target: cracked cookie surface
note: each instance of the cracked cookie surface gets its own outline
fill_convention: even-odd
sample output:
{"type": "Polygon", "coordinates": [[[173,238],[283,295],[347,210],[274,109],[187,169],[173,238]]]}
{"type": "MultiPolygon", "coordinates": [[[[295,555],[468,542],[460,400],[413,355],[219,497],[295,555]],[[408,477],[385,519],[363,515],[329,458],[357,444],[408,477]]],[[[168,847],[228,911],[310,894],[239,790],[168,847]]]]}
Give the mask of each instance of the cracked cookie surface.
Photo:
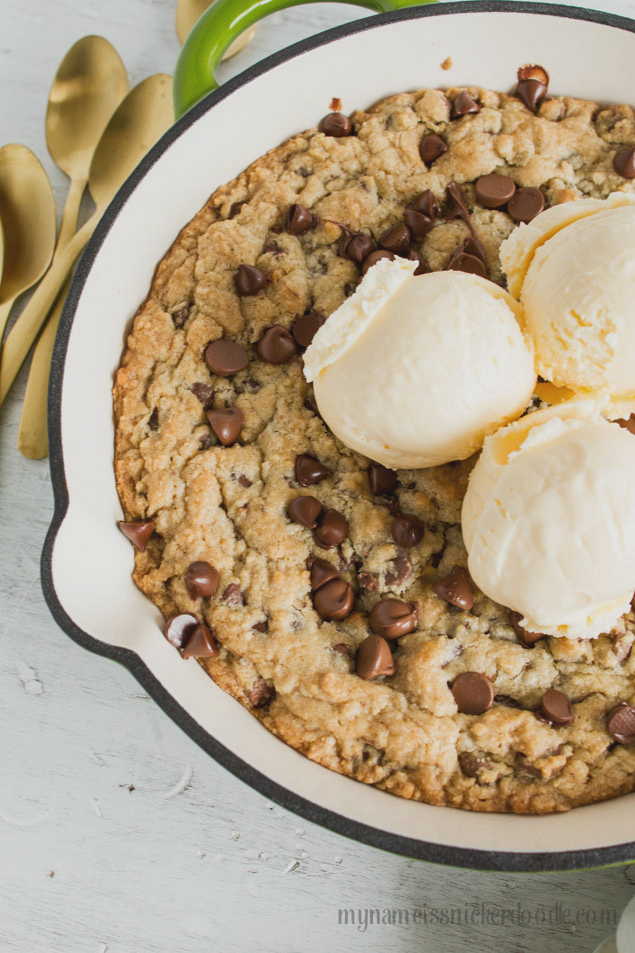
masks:
{"type": "MultiPolygon", "coordinates": [[[[341,223],[376,240],[387,229],[402,222],[404,207],[429,188],[442,205],[450,182],[462,185],[492,281],[502,282],[497,249],[516,224],[504,210],[482,208],[474,195],[477,178],[500,171],[522,186],[542,189],[548,205],[621,190],[635,192],[635,184],[616,174],[611,160],[620,147],[635,144],[635,117],[630,106],[602,106],[571,98],[547,98],[534,114],[516,98],[470,86],[481,111],[450,120],[451,105],[460,90],[428,90],[397,95],[353,116],[353,135],[336,138],[311,129],[274,149],[214,195],[184,230],[158,266],[148,297],[136,316],[114,387],[117,484],[126,519],[156,521],[145,552],[135,553],[134,581],[166,616],[193,611],[211,627],[219,644],[219,656],[201,661],[213,679],[248,708],[277,736],[324,766],[405,797],[472,810],[544,813],[619,795],[635,789],[635,746],[616,745],[606,729],[606,714],[621,701],[635,704],[635,617],[629,612],[612,633],[585,643],[545,637],[529,649],[520,642],[507,611],[477,591],[470,611],[451,606],[434,592],[433,583],[467,561],[460,530],[460,507],[473,460],[432,469],[399,471],[396,491],[375,495],[370,488],[366,459],[342,446],[313,410],[299,355],[288,364],[276,365],[259,360],[255,346],[268,326],[291,328],[297,315],[314,309],[327,317],[357,285],[361,267],[340,255],[341,223]],[[368,634],[369,611],[384,596],[417,603],[418,628],[393,643],[396,674],[370,681],[355,674],[354,653],[368,634]],[[307,558],[327,559],[355,591],[355,611],[340,621],[322,621],[313,607],[307,558]],[[349,535],[336,549],[318,547],[310,529],[290,521],[286,508],[297,495],[310,495],[346,516],[349,535]],[[495,704],[481,715],[459,714],[450,685],[459,674],[472,671],[487,674],[494,684],[495,704]],[[248,367],[227,378],[210,373],[202,355],[210,342],[222,338],[235,340],[249,353],[248,367]],[[209,425],[205,410],[238,407],[245,417],[239,442],[222,447],[209,425]],[[542,696],[550,687],[566,693],[576,713],[571,725],[555,727],[535,717],[542,696]],[[215,598],[192,598],[183,579],[188,565],[207,560],[221,577],[215,598]],[[398,511],[418,516],[426,526],[422,541],[409,549],[398,547],[390,532],[398,511]],[[332,472],[318,483],[303,489],[295,479],[297,455],[310,453],[332,472]],[[266,286],[255,295],[238,296],[234,277],[240,264],[254,266],[265,274],[266,286]],[[287,209],[298,202],[320,221],[298,236],[285,231],[287,209]],[[440,134],[449,148],[429,166],[423,165],[418,146],[427,133],[440,134]]],[[[444,269],[470,231],[465,220],[438,218],[426,238],[412,245],[434,270],[444,269]]]]}

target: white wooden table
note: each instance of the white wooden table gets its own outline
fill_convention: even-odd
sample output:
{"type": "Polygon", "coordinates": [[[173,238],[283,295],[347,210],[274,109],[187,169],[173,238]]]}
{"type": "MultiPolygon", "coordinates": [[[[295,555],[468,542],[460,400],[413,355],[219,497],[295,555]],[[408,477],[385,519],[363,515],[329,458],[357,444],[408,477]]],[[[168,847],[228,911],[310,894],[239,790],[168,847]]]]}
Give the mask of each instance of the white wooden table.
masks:
{"type": "MultiPolygon", "coordinates": [[[[39,590],[39,554],[53,506],[47,462],[26,462],[14,447],[25,376],[24,371],[0,415],[0,949],[22,953],[182,953],[252,951],[287,953],[340,950],[454,953],[460,950],[590,953],[613,930],[601,921],[603,910],[619,914],[635,890],[635,867],[557,875],[516,875],[479,873],[437,867],[381,853],[315,827],[277,808],[216,765],[149,700],[127,670],[77,647],[52,621],[39,590]],[[532,924],[469,926],[426,923],[359,928],[338,923],[338,908],[459,908],[475,898],[495,906],[529,911],[532,924]],[[594,913],[596,924],[576,928],[563,920],[585,907],[594,913]],[[536,911],[560,903],[559,922],[536,925],[536,911]]],[[[173,25],[175,0],[4,0],[0,5],[0,144],[18,140],[34,150],[49,172],[60,209],[68,183],[46,154],[44,117],[49,84],[65,51],[83,34],[102,33],[119,49],[134,84],[152,72],[172,72],[178,51],[173,25]]],[[[363,14],[353,8],[326,4],[276,15],[259,28],[255,43],[222,71],[224,78],[299,38],[363,14]]],[[[610,9],[635,16],[635,0],[611,1],[610,9]]]]}

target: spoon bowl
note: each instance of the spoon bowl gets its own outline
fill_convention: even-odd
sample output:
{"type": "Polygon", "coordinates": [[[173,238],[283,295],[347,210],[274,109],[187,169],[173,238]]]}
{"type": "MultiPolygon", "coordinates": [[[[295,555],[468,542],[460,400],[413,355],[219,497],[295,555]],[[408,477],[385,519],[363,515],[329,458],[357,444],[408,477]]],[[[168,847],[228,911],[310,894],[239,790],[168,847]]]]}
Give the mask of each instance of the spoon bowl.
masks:
{"type": "Polygon", "coordinates": [[[54,250],[56,229],[56,211],[54,197],[47,174],[36,156],[25,146],[18,144],[9,144],[0,149],[0,218],[4,233],[4,249],[2,279],[0,285],[0,340],[12,306],[17,297],[40,279],[48,267],[54,250]]]}

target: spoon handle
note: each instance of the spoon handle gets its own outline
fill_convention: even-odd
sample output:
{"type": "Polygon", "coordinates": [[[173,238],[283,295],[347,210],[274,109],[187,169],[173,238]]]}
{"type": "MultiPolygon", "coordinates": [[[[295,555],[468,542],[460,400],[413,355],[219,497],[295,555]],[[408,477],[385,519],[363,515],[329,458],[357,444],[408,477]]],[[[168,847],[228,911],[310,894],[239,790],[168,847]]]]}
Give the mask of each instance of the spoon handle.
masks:
{"type": "MultiPolygon", "coordinates": [[[[26,457],[32,459],[44,459],[48,454],[47,413],[48,383],[55,338],[64,302],[70,282],[67,282],[36,343],[30,367],[18,430],[17,445],[20,452],[26,457]]],[[[64,208],[53,261],[69,243],[76,231],[78,216],[82,199],[87,183],[85,179],[72,178],[64,208]]]]}
{"type": "Polygon", "coordinates": [[[99,212],[96,211],[58,254],[27,305],[7,337],[0,358],[0,405],[2,404],[57,296],[77,257],[88,241],[99,219],[99,212]]]}
{"type": "Polygon", "coordinates": [[[15,298],[13,298],[0,305],[0,343],[2,338],[15,298]]]}
{"type": "Polygon", "coordinates": [[[60,294],[39,338],[32,358],[19,426],[17,440],[17,446],[22,455],[30,459],[45,459],[48,455],[47,408],[48,387],[54,343],[66,296],[70,286],[70,279],[60,294]]]}

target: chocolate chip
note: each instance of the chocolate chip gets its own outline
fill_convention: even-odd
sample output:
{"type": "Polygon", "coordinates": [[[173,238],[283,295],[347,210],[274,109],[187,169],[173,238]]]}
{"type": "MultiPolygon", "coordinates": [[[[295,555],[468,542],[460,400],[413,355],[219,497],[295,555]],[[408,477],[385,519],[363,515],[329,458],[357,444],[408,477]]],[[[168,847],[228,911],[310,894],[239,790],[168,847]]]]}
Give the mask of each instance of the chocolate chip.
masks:
{"type": "Polygon", "coordinates": [[[235,287],[239,296],[252,296],[257,294],[266,285],[266,276],[261,270],[251,265],[241,264],[237,270],[235,278],[235,287]]]}
{"type": "Polygon", "coordinates": [[[624,178],[631,179],[635,178],[635,147],[631,146],[626,146],[617,151],[613,159],[613,167],[616,173],[624,178]]]}
{"type": "Polygon", "coordinates": [[[182,658],[187,659],[194,657],[201,658],[212,658],[218,656],[219,652],[218,647],[208,626],[202,623],[196,626],[188,640],[185,647],[182,651],[182,658]]]}
{"type": "Polygon", "coordinates": [[[375,250],[375,246],[371,238],[362,232],[350,233],[345,233],[340,243],[338,253],[340,257],[344,257],[355,262],[355,263],[360,264],[375,250]]]}
{"type": "Polygon", "coordinates": [[[563,693],[557,690],[550,688],[543,695],[540,704],[540,709],[546,720],[555,725],[569,725],[574,719],[574,710],[567,696],[563,693]]]}
{"type": "Polygon", "coordinates": [[[196,397],[203,406],[205,408],[211,404],[213,397],[213,388],[208,384],[201,382],[196,382],[191,385],[190,390],[196,397]]]}
{"type": "Polygon", "coordinates": [[[507,203],[512,197],[517,189],[515,183],[510,177],[496,173],[492,173],[481,177],[476,181],[475,187],[476,196],[481,205],[489,209],[498,209],[507,203]]]}
{"type": "Polygon", "coordinates": [[[464,610],[468,611],[472,609],[474,602],[474,598],[471,580],[467,570],[463,567],[455,565],[447,576],[434,583],[433,588],[435,593],[447,602],[464,610]]]}
{"type": "Polygon", "coordinates": [[[395,517],[391,527],[391,534],[396,544],[403,548],[410,548],[420,543],[423,538],[425,526],[423,522],[416,516],[412,514],[402,514],[395,517]]]}
{"type": "Polygon", "coordinates": [[[523,223],[528,223],[545,209],[545,199],[544,195],[540,189],[532,187],[524,187],[517,190],[508,203],[507,209],[509,214],[516,222],[523,223]]]}
{"type": "Polygon", "coordinates": [[[631,744],[635,742],[635,707],[622,702],[608,713],[606,721],[607,729],[608,733],[619,743],[624,744],[631,744]]]}
{"type": "Polygon", "coordinates": [[[332,508],[328,508],[321,516],[318,525],[313,531],[314,540],[321,547],[327,549],[334,548],[344,541],[348,534],[348,523],[345,517],[338,511],[332,508]]]}
{"type": "Polygon", "coordinates": [[[408,259],[417,262],[417,266],[414,272],[414,276],[430,273],[430,267],[420,253],[413,249],[411,249],[407,256],[408,259]]]}
{"type": "Polygon", "coordinates": [[[549,76],[546,70],[542,66],[526,64],[517,69],[517,78],[518,82],[529,79],[534,79],[541,82],[547,87],[549,83],[549,76]]]}
{"type": "Polygon", "coordinates": [[[351,650],[349,646],[345,643],[337,643],[332,646],[332,650],[342,655],[346,656],[350,656],[351,650]]]}
{"type": "Polygon", "coordinates": [[[352,586],[343,579],[337,578],[327,582],[317,590],[314,596],[314,607],[322,619],[328,621],[338,621],[344,619],[352,612],[355,598],[352,586]]]}
{"type": "Polygon", "coordinates": [[[205,450],[209,449],[212,445],[212,435],[208,432],[199,436],[199,446],[201,450],[205,450]]]}
{"type": "Polygon", "coordinates": [[[362,272],[365,275],[370,268],[380,260],[386,258],[394,260],[395,256],[393,253],[386,250],[378,250],[373,252],[363,261],[362,272]]]}
{"type": "Polygon", "coordinates": [[[340,112],[332,112],[325,117],[322,123],[321,129],[325,135],[338,138],[349,136],[352,131],[352,122],[347,116],[340,112]]]}
{"type": "Polygon", "coordinates": [[[459,184],[453,181],[446,187],[446,198],[445,219],[450,220],[461,218],[470,225],[470,213],[465,193],[459,184]]]}
{"type": "Polygon", "coordinates": [[[299,496],[291,500],[287,508],[287,512],[292,521],[298,524],[312,529],[316,527],[318,519],[322,510],[322,505],[319,500],[311,496],[299,496]]]}
{"type": "Polygon", "coordinates": [[[328,582],[338,578],[338,573],[334,566],[326,560],[318,558],[311,558],[309,567],[311,578],[311,590],[315,592],[328,582]]]}
{"type": "Polygon", "coordinates": [[[407,210],[417,211],[433,221],[438,217],[440,210],[439,203],[434,194],[429,188],[416,197],[407,207],[407,210]]]}
{"type": "Polygon", "coordinates": [[[151,520],[146,520],[142,521],[118,521],[118,527],[123,534],[140,552],[146,552],[146,544],[155,529],[155,521],[151,520]]]}
{"type": "Polygon", "coordinates": [[[413,573],[411,556],[406,553],[400,553],[389,564],[392,568],[387,568],[385,576],[386,586],[395,588],[399,587],[409,579],[410,579],[413,573]]]}
{"type": "Polygon", "coordinates": [[[369,623],[372,632],[383,637],[388,640],[400,638],[414,631],[417,627],[418,612],[416,603],[412,602],[407,603],[394,598],[386,598],[377,603],[370,612],[369,623]]]}
{"type": "Polygon", "coordinates": [[[367,471],[370,488],[373,494],[377,495],[381,495],[389,493],[395,490],[398,484],[398,477],[396,471],[385,467],[378,463],[369,463],[367,471]]]}
{"type": "Polygon", "coordinates": [[[230,583],[226,588],[220,598],[221,602],[226,605],[244,605],[244,595],[239,586],[235,583],[230,583]]]}
{"type": "Polygon", "coordinates": [[[219,582],[219,574],[216,568],[212,566],[207,561],[195,561],[188,566],[184,578],[187,589],[192,598],[203,597],[213,598],[217,590],[219,582]]]}
{"type": "Polygon", "coordinates": [[[442,137],[434,133],[428,133],[422,138],[419,149],[420,155],[422,160],[426,166],[430,166],[442,155],[448,151],[448,145],[442,137]]]}
{"type": "Polygon", "coordinates": [[[194,632],[200,621],[197,616],[191,613],[183,613],[171,617],[167,621],[164,628],[164,636],[175,648],[182,650],[194,632]]]}
{"type": "Polygon", "coordinates": [[[186,304],[181,307],[172,313],[172,319],[176,329],[182,329],[184,326],[189,316],[190,309],[190,305],[186,304]]]}
{"type": "Polygon", "coordinates": [[[488,278],[488,272],[485,263],[478,257],[468,254],[459,248],[451,257],[446,270],[454,270],[478,276],[484,278],[488,278]]]}
{"type": "Polygon", "coordinates": [[[247,366],[249,358],[246,351],[235,341],[226,338],[222,338],[210,343],[205,350],[204,355],[205,361],[212,372],[220,376],[227,377],[242,371],[247,366]]]}
{"type": "Polygon", "coordinates": [[[157,431],[159,427],[159,421],[158,408],[154,408],[148,420],[148,426],[149,430],[153,431],[157,431]]]}
{"type": "Polygon", "coordinates": [[[480,758],[472,752],[461,752],[458,758],[461,770],[464,775],[471,778],[477,779],[482,769],[491,769],[492,765],[485,760],[480,758]]]}
{"type": "Polygon", "coordinates": [[[237,479],[237,481],[241,487],[245,488],[249,488],[253,485],[253,481],[251,481],[245,474],[240,474],[237,479]]]}
{"type": "Polygon", "coordinates": [[[275,325],[265,331],[256,346],[256,351],[260,359],[270,364],[279,365],[289,363],[297,355],[297,349],[293,338],[287,330],[279,325],[275,325]]]}
{"type": "Polygon", "coordinates": [[[332,471],[326,467],[318,460],[314,456],[307,454],[301,454],[296,457],[295,468],[295,473],[296,479],[300,486],[306,487],[320,483],[324,479],[332,474],[332,471]]]}
{"type": "Polygon", "coordinates": [[[251,626],[252,631],[256,631],[260,633],[267,633],[269,628],[268,621],[264,620],[265,621],[260,621],[251,626]]]}
{"type": "Polygon", "coordinates": [[[531,632],[527,630],[520,625],[520,621],[523,616],[520,612],[511,611],[510,616],[512,625],[521,643],[527,648],[532,648],[536,642],[546,637],[544,634],[531,632]]]}
{"type": "Polygon", "coordinates": [[[547,91],[547,86],[543,83],[536,79],[526,79],[519,82],[516,89],[516,95],[521,101],[530,111],[535,112],[540,104],[545,98],[547,91]]]}
{"type": "Polygon", "coordinates": [[[236,407],[213,410],[206,411],[206,416],[212,429],[223,446],[230,446],[236,441],[244,424],[244,415],[242,411],[236,407]]]}
{"type": "Polygon", "coordinates": [[[380,676],[390,676],[394,674],[396,667],[388,642],[380,636],[372,634],[362,641],[358,648],[356,656],[356,673],[363,679],[370,680],[380,676]]]}
{"type": "Polygon", "coordinates": [[[396,255],[403,257],[408,254],[411,239],[410,232],[406,225],[402,224],[388,229],[379,236],[378,243],[385,250],[393,252],[396,255]]]}
{"type": "Polygon", "coordinates": [[[292,204],[288,210],[286,220],[286,230],[290,235],[297,236],[315,227],[317,223],[317,218],[303,206],[298,204],[292,204]]]}
{"type": "Polygon", "coordinates": [[[297,317],[292,328],[292,333],[295,340],[300,347],[308,347],[319,329],[325,322],[326,318],[316,310],[312,309],[306,313],[297,317]]]}
{"type": "Polygon", "coordinates": [[[474,672],[468,672],[458,675],[451,687],[459,713],[478,715],[483,713],[492,706],[494,698],[494,689],[490,678],[485,674],[474,672]]]}
{"type": "Polygon", "coordinates": [[[275,257],[279,257],[285,253],[283,249],[274,241],[270,241],[263,249],[263,253],[272,253],[275,257]]]}
{"type": "Polygon", "coordinates": [[[275,689],[272,685],[268,685],[266,681],[262,677],[258,677],[247,693],[248,700],[252,707],[257,709],[263,707],[272,701],[276,694],[275,689]]]}
{"type": "Polygon", "coordinates": [[[228,217],[231,219],[237,216],[241,210],[245,202],[236,202],[231,205],[228,217]]]}
{"type": "Polygon", "coordinates": [[[631,434],[635,434],[635,414],[631,414],[628,419],[619,419],[615,421],[618,425],[629,431],[631,434]]]}
{"type": "Polygon", "coordinates": [[[467,93],[464,89],[457,96],[452,105],[450,118],[454,120],[468,114],[477,114],[480,110],[480,104],[467,93]]]}
{"type": "Polygon", "coordinates": [[[409,230],[411,236],[414,241],[422,241],[434,227],[434,221],[423,213],[412,209],[406,209],[403,214],[404,222],[409,230]]]}
{"type": "Polygon", "coordinates": [[[360,572],[357,576],[357,581],[360,588],[369,591],[376,591],[378,588],[378,577],[374,574],[367,572],[360,572]]]}

